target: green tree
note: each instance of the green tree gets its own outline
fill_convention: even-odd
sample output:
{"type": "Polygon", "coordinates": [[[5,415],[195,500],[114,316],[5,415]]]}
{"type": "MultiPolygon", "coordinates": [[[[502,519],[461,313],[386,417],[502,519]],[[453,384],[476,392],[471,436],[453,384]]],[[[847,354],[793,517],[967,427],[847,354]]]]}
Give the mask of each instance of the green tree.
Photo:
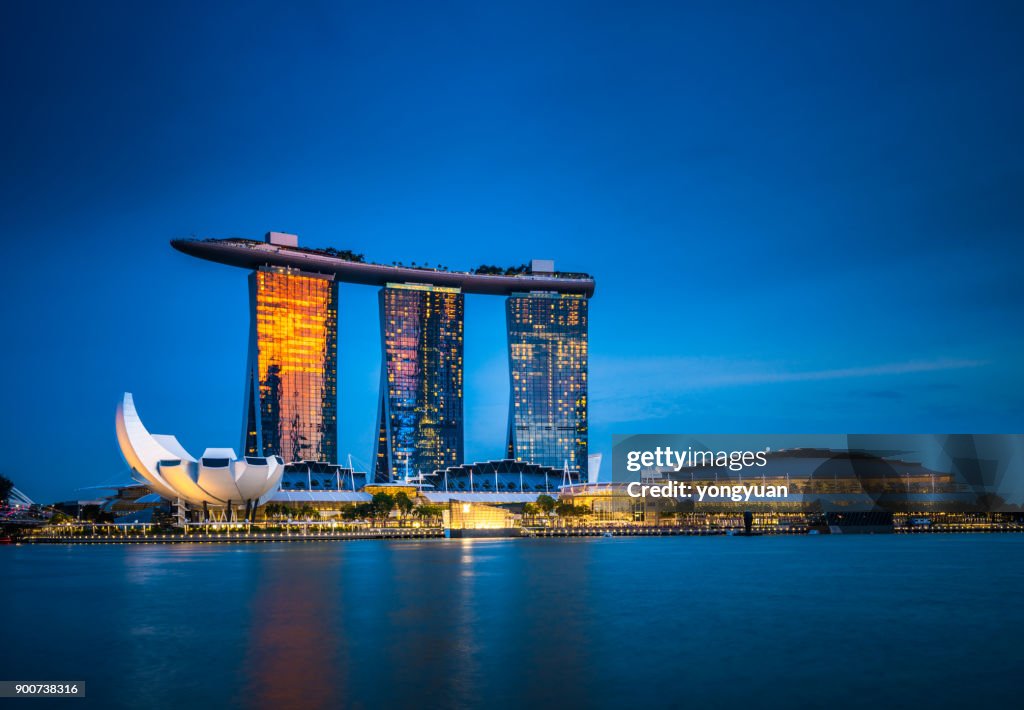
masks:
{"type": "Polygon", "coordinates": [[[394,497],[394,504],[397,508],[399,512],[399,516],[400,526],[404,519],[413,508],[414,507],[414,503],[404,491],[399,491],[394,497]]]}
{"type": "Polygon", "coordinates": [[[304,504],[298,513],[308,521],[313,520],[320,520],[320,513],[312,506],[308,504],[304,504]]]}
{"type": "Polygon", "coordinates": [[[376,521],[381,523],[387,517],[395,506],[395,497],[384,492],[379,492],[374,494],[371,503],[373,514],[376,521]]]}
{"type": "Polygon", "coordinates": [[[436,521],[442,517],[444,509],[444,505],[426,504],[422,504],[417,506],[414,512],[419,517],[424,520],[433,522],[436,521]]]}
{"type": "Polygon", "coordinates": [[[550,515],[556,508],[556,500],[549,495],[543,494],[537,497],[536,504],[537,508],[545,515],[550,515]]]}
{"type": "Polygon", "coordinates": [[[523,516],[528,520],[534,520],[539,511],[539,509],[537,505],[533,503],[526,503],[523,507],[523,516]]]}
{"type": "Polygon", "coordinates": [[[13,482],[5,476],[0,475],[0,503],[6,503],[10,494],[14,487],[13,482]]]}
{"type": "Polygon", "coordinates": [[[575,517],[576,513],[576,506],[570,503],[566,503],[558,503],[555,509],[556,514],[560,517],[575,517]]]}

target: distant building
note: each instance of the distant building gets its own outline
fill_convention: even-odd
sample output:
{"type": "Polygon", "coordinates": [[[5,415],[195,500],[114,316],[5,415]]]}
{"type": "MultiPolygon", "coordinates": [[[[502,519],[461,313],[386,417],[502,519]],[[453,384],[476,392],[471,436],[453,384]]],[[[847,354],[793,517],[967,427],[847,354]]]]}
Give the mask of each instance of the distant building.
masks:
{"type": "MultiPolygon", "coordinates": [[[[12,507],[29,507],[35,504],[28,496],[15,487],[13,487],[9,492],[6,504],[12,507]]],[[[5,501],[0,501],[1,504],[5,501]]]]}
{"type": "Polygon", "coordinates": [[[382,482],[397,476],[427,472],[461,463],[463,458],[463,356],[464,296],[458,288],[410,284],[388,284],[379,294],[382,341],[382,361],[375,480],[382,482]]]}
{"type": "Polygon", "coordinates": [[[567,465],[572,472],[586,479],[588,460],[588,300],[581,295],[543,292],[511,294],[506,305],[511,395],[507,442],[507,457],[517,460],[557,468],[567,465]]]}
{"type": "Polygon", "coordinates": [[[105,501],[102,499],[91,499],[87,500],[73,500],[57,502],[53,503],[51,508],[76,520],[92,522],[99,522],[104,520],[102,508],[105,501]]]}
{"type": "Polygon", "coordinates": [[[113,517],[115,522],[151,522],[154,509],[160,507],[163,501],[158,495],[151,493],[149,485],[140,483],[117,486],[112,489],[113,493],[106,498],[102,507],[102,512],[113,517]]]}

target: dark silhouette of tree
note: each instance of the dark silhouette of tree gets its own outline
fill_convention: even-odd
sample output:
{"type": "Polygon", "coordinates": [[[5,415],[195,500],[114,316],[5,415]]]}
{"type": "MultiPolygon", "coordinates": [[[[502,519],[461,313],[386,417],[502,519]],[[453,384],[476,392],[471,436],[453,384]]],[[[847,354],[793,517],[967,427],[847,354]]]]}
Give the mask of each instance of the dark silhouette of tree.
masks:
{"type": "Polygon", "coordinates": [[[374,518],[380,523],[388,516],[395,506],[395,499],[392,495],[382,492],[374,493],[371,503],[374,518]]]}
{"type": "Polygon", "coordinates": [[[422,520],[429,521],[435,521],[441,518],[444,510],[444,506],[431,504],[421,504],[415,508],[414,513],[419,516],[422,520]]]}
{"type": "Polygon", "coordinates": [[[399,491],[394,497],[394,503],[399,512],[399,516],[400,524],[408,514],[414,508],[414,503],[404,491],[399,491]]]}
{"type": "Polygon", "coordinates": [[[556,502],[550,495],[539,495],[536,501],[537,508],[545,515],[550,515],[555,510],[556,502]]]}

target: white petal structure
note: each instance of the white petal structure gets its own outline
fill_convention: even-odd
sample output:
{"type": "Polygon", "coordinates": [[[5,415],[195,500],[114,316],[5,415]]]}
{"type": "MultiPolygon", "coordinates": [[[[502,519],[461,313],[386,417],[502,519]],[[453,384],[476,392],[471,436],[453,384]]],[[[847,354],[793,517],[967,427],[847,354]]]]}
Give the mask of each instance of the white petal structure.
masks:
{"type": "Polygon", "coordinates": [[[131,393],[126,393],[117,409],[116,420],[117,438],[123,457],[131,469],[144,479],[156,493],[170,500],[180,498],[191,504],[234,505],[252,502],[258,505],[264,503],[277,488],[284,471],[283,462],[277,457],[245,457],[239,460],[233,449],[213,448],[207,449],[198,461],[187,452],[173,436],[149,434],[138,416],[131,393]]]}
{"type": "Polygon", "coordinates": [[[154,491],[163,497],[173,500],[179,496],[173,487],[165,481],[158,471],[157,465],[161,459],[173,459],[178,456],[164,448],[158,439],[149,434],[137,414],[131,393],[125,393],[123,401],[118,407],[115,421],[118,441],[123,455],[129,467],[146,480],[154,491]]]}

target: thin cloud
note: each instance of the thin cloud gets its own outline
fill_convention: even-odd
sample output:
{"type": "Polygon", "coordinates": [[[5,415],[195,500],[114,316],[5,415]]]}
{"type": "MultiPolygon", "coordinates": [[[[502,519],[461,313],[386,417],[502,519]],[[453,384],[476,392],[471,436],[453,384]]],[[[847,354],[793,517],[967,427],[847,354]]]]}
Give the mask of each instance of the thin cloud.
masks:
{"type": "Polygon", "coordinates": [[[591,363],[591,400],[598,414],[619,421],[634,421],[660,419],[676,414],[687,405],[683,395],[705,391],[783,384],[879,378],[984,367],[986,360],[941,358],[826,369],[788,369],[781,363],[703,358],[644,357],[638,358],[594,358],[591,363]]]}
{"type": "Polygon", "coordinates": [[[942,359],[931,361],[914,361],[899,363],[893,363],[871,366],[834,369],[784,372],[739,373],[731,379],[722,380],[727,384],[760,384],[832,380],[909,374],[952,370],[978,367],[984,365],[985,361],[954,359],[942,359]]]}

